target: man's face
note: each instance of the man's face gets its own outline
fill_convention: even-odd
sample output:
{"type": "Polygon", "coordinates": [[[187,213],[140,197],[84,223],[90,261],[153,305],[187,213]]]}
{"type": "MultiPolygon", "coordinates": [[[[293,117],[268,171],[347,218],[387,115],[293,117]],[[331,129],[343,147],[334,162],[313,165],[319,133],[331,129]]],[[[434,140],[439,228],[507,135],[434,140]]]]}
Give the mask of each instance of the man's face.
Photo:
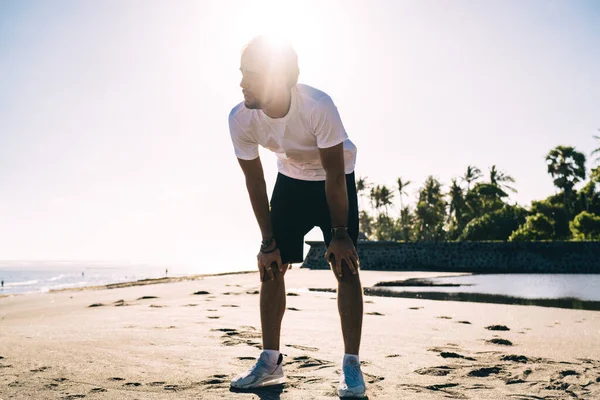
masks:
{"type": "Polygon", "coordinates": [[[266,65],[255,58],[254,58],[245,54],[242,56],[240,70],[242,74],[242,79],[240,83],[244,97],[245,106],[250,109],[262,109],[268,101],[268,97],[269,83],[267,69],[266,65]]]}

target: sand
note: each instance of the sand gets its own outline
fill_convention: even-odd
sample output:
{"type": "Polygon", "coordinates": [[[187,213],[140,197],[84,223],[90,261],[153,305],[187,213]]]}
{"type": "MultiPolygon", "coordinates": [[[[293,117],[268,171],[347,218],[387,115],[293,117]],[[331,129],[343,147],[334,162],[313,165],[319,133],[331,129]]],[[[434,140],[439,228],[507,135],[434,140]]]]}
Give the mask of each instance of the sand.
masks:
{"type": "MultiPolygon", "coordinates": [[[[260,350],[259,285],[257,273],[214,276],[108,289],[102,288],[4,297],[0,299],[0,399],[335,399],[343,348],[334,292],[310,292],[308,288],[333,288],[337,284],[331,272],[293,269],[287,272],[287,311],[284,318],[281,349],[284,354],[284,370],[288,378],[287,385],[251,392],[232,392],[229,387],[229,379],[250,367],[260,350]]],[[[361,357],[370,399],[600,399],[600,312],[537,307],[376,297],[366,299],[361,357]]],[[[364,287],[378,282],[435,276],[431,273],[361,271],[364,287]]]]}

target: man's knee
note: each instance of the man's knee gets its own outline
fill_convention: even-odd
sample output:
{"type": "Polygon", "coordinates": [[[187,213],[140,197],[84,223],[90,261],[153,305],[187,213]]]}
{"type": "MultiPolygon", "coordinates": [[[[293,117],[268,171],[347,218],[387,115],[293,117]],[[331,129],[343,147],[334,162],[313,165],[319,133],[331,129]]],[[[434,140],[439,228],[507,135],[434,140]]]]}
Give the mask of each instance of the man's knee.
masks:
{"type": "Polygon", "coordinates": [[[335,268],[332,268],[334,274],[339,284],[356,285],[360,285],[360,280],[359,271],[356,271],[356,273],[352,273],[351,269],[345,264],[347,263],[342,262],[342,276],[340,277],[336,272],[335,268]]]}
{"type": "Polygon", "coordinates": [[[282,264],[281,272],[278,266],[271,266],[270,268],[273,275],[273,279],[272,279],[267,271],[266,270],[264,274],[263,283],[265,283],[270,282],[274,284],[279,284],[283,283],[283,280],[286,272],[289,267],[289,264],[284,264],[283,266],[282,264]]]}

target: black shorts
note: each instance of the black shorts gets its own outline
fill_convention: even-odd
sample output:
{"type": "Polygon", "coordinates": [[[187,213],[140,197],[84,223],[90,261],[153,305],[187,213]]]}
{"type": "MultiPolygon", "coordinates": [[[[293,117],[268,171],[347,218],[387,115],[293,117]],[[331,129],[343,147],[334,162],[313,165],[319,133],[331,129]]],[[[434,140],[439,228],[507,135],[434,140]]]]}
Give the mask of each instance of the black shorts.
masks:
{"type": "MultiPolygon", "coordinates": [[[[271,218],[274,236],[281,254],[283,263],[302,263],[304,253],[304,236],[316,226],[322,230],[325,242],[328,247],[332,238],[331,231],[331,221],[328,203],[326,198],[325,181],[306,181],[294,179],[279,173],[276,181],[271,200],[271,218]]],[[[350,236],[356,247],[359,231],[359,218],[358,203],[354,172],[346,175],[346,184],[349,203],[348,230],[350,236]]]]}

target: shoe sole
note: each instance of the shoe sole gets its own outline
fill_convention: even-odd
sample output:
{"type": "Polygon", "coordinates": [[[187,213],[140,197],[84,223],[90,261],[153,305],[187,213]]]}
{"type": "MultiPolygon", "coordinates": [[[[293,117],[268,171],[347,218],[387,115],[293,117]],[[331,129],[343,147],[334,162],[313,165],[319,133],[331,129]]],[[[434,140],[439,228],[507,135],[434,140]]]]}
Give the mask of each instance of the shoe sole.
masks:
{"type": "Polygon", "coordinates": [[[252,383],[245,385],[237,385],[232,382],[230,386],[237,389],[250,389],[263,387],[277,385],[282,384],[286,382],[285,375],[280,377],[268,377],[261,381],[252,383]]]}
{"type": "Polygon", "coordinates": [[[340,390],[338,388],[338,396],[341,398],[362,398],[366,397],[366,390],[363,391],[359,393],[352,392],[348,391],[340,390]]]}

